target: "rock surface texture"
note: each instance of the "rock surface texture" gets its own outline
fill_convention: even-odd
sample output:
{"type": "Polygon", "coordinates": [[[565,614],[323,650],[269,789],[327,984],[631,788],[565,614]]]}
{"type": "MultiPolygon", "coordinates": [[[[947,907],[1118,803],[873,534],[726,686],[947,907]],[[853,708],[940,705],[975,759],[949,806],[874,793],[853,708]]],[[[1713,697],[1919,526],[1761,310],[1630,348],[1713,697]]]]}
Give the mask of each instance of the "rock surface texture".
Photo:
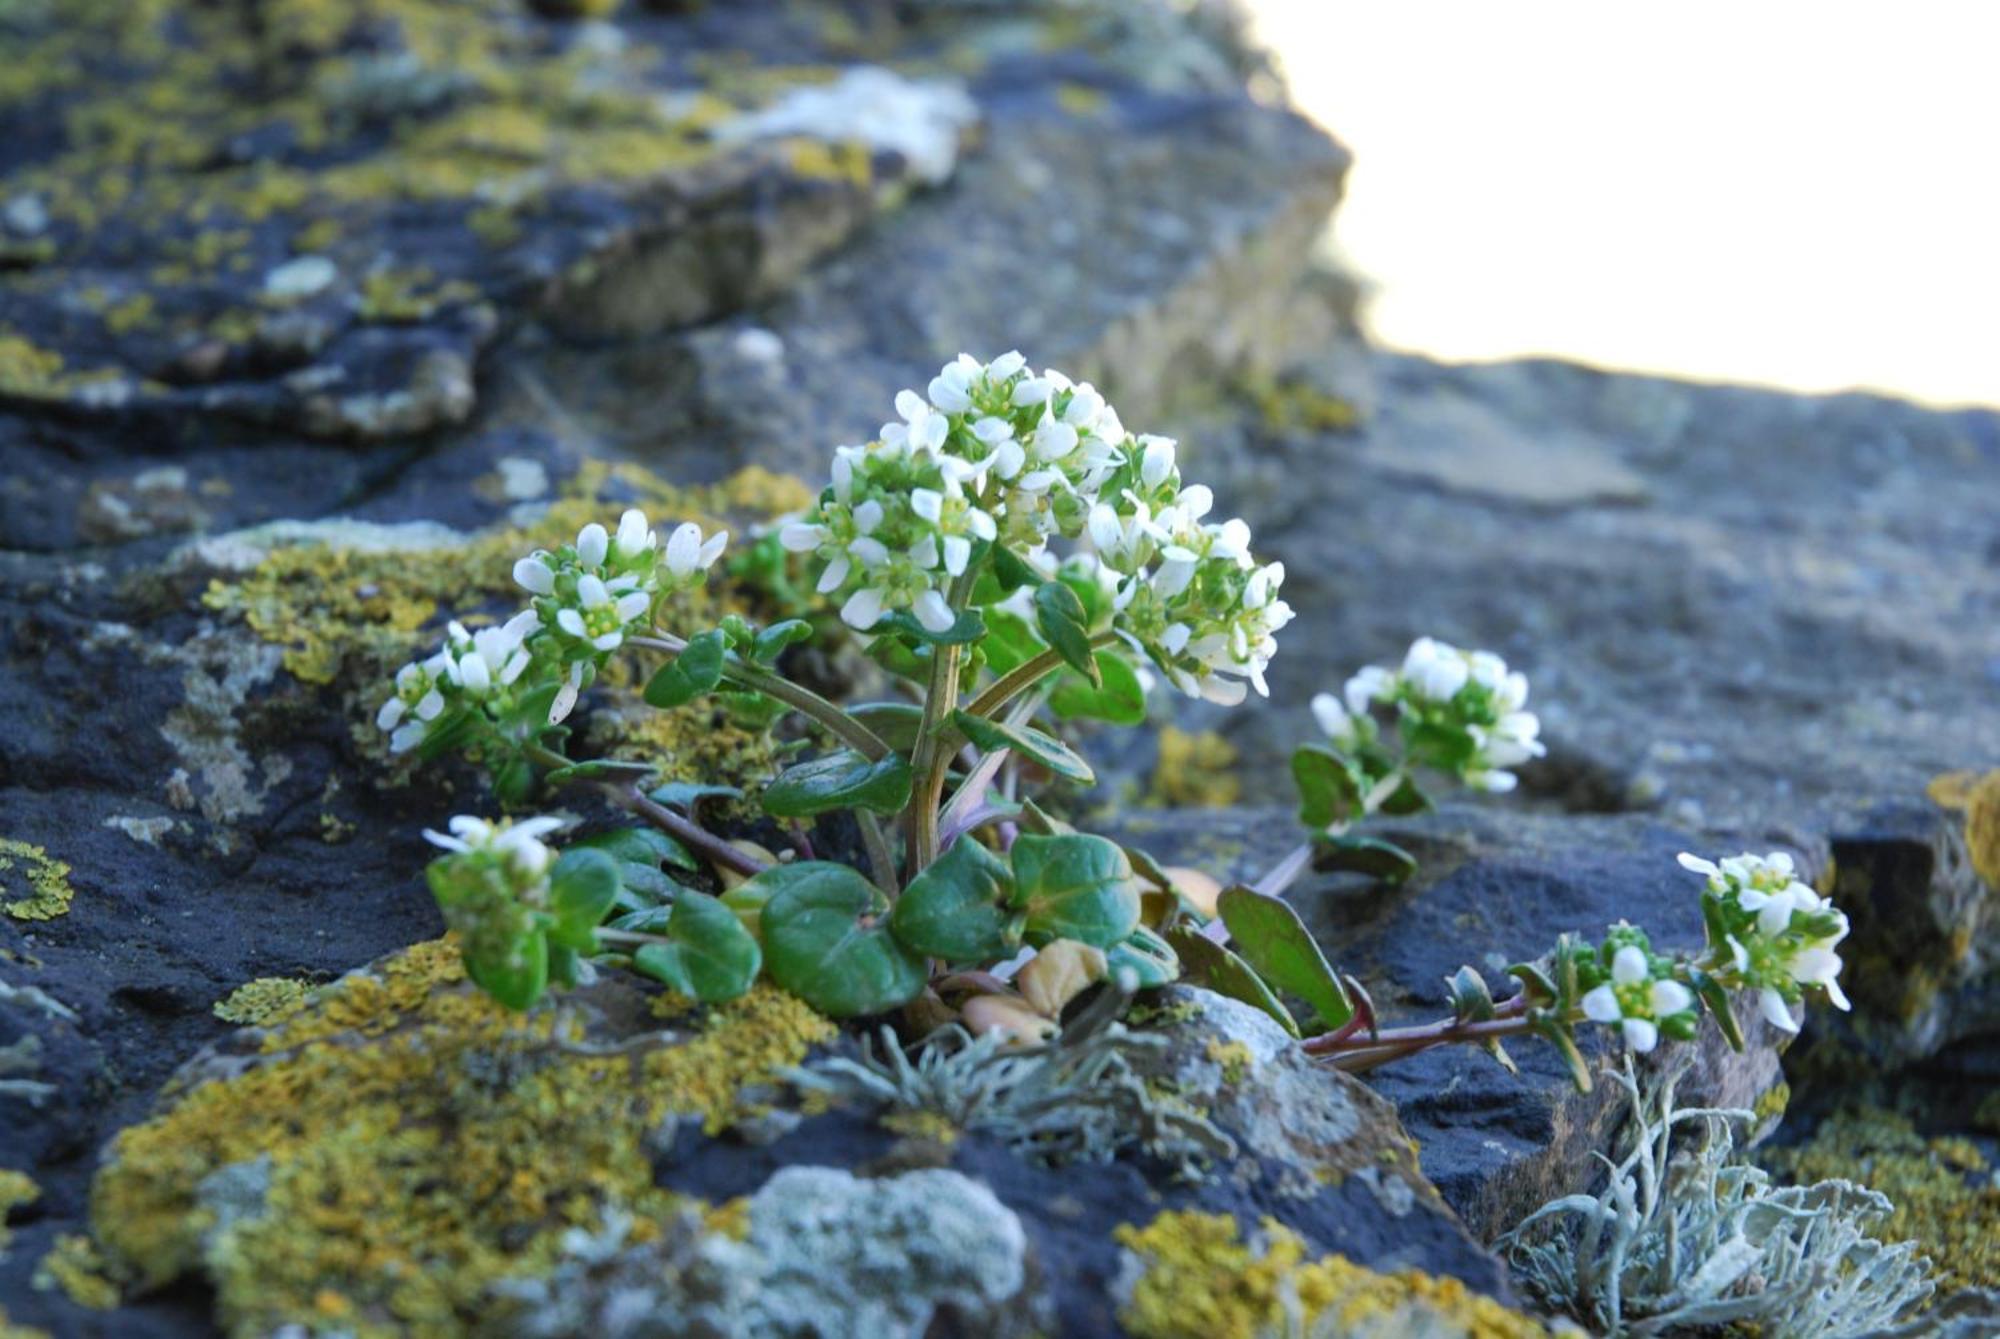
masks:
{"type": "MultiPolygon", "coordinates": [[[[1814,1016],[1784,1078],[1865,1077],[1885,1099],[1913,1065],[1948,1092],[2000,1075],[2000,783],[1931,787],[1938,774],[2000,766],[2000,415],[1673,383],[1542,362],[1459,369],[1356,350],[1347,285],[1314,270],[1309,248],[1341,195],[1346,153],[1303,119],[1243,92],[1251,59],[1220,32],[1117,5],[272,0],[234,5],[51,0],[0,16],[0,585],[0,1335],[1255,1333],[1301,1295],[1354,1333],[1537,1334],[1482,1241],[1583,1178],[1610,1134],[1603,1100],[1576,1097],[1544,1050],[1523,1044],[1516,1078],[1477,1054],[1438,1054],[1360,1081],[1311,1066],[1260,1013],[1189,988],[1161,992],[1130,1061],[1147,1100],[1205,1140],[1206,1177],[1140,1146],[1050,1168],[999,1133],[802,1100],[786,1073],[855,1046],[789,996],[687,1014],[617,973],[518,1020],[466,987],[420,879],[423,827],[488,803],[471,771],[393,763],[371,721],[395,666],[435,642],[447,617],[503,609],[511,558],[629,505],[744,531],[809,499],[830,446],[870,436],[895,393],[958,352],[1022,351],[1102,384],[1133,423],[1166,431],[1287,571],[1294,606],[1266,711],[1174,710],[1239,756],[1240,808],[1145,810],[1150,772],[1166,742],[1092,739],[1112,826],[1167,860],[1243,877],[1292,844],[1284,770],[1310,695],[1426,633],[1499,650],[1531,675],[1552,751],[1515,797],[1384,826],[1424,861],[1420,879],[1392,893],[1314,874],[1292,900],[1398,1022],[1440,1012],[1443,976],[1468,958],[1483,970],[1627,914],[1677,944],[1701,931],[1677,851],[1792,850],[1851,913],[1852,1018],[1814,1016]]],[[[630,678],[611,673],[578,713],[587,748],[617,739],[682,780],[746,780],[769,771],[770,747],[725,721],[635,713],[630,678]]],[[[1696,1082],[1710,1101],[1781,1107],[1776,1055],[1707,1042],[1696,1082]]],[[[731,579],[711,599],[756,610],[771,592],[731,579]]]]}

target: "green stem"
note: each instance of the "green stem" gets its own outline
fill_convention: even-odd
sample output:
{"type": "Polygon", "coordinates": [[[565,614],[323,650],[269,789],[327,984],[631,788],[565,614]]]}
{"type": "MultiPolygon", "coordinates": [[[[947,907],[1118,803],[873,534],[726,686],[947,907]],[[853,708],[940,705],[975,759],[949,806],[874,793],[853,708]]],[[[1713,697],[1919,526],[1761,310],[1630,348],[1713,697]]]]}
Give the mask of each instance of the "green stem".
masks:
{"type": "Polygon", "coordinates": [[[672,944],[674,941],[667,937],[639,932],[625,931],[600,926],[595,928],[594,933],[599,940],[603,942],[635,945],[662,944],[672,944]]]}
{"type": "MultiPolygon", "coordinates": [[[[1527,997],[1517,996],[1497,1006],[1493,1018],[1481,1020],[1444,1019],[1435,1023],[1400,1029],[1387,1029],[1368,1035],[1346,1029],[1305,1040],[1301,1045],[1309,1054],[1329,1058],[1334,1067],[1350,1072],[1361,1072],[1440,1044],[1492,1041],[1529,1032],[1535,1025],[1527,1015],[1527,997]]],[[[1570,1021],[1580,1021],[1584,1015],[1577,1009],[1570,1021]]]]}
{"type": "MultiPolygon", "coordinates": [[[[909,872],[911,879],[937,859],[939,808],[952,754],[947,737],[950,733],[948,721],[958,701],[958,680],[962,645],[934,645],[922,720],[912,762],[916,782],[908,812],[909,872]]],[[[961,611],[969,595],[977,569],[971,567],[951,583],[946,600],[954,616],[961,611]]]]}
{"type": "MultiPolygon", "coordinates": [[[[761,693],[780,701],[814,720],[871,761],[879,760],[891,752],[888,744],[867,727],[827,699],[778,675],[749,664],[732,651],[725,656],[724,677],[741,688],[761,693]]],[[[686,648],[686,640],[664,633],[657,636],[640,636],[627,639],[631,645],[677,654],[686,648]]]]}
{"type": "MultiPolygon", "coordinates": [[[[991,718],[1011,700],[1046,677],[1066,667],[1067,663],[1059,652],[1052,649],[1043,652],[1017,666],[1003,675],[974,698],[965,709],[969,714],[991,718]]],[[[1093,651],[1121,640],[1116,632],[1106,631],[1094,635],[1089,642],[1093,651]]]]}
{"type": "MultiPolygon", "coordinates": [[[[639,790],[608,782],[597,782],[610,802],[628,812],[645,819],[717,864],[751,877],[764,871],[768,866],[743,852],[723,839],[648,797],[639,790]]],[[[524,752],[533,762],[551,770],[572,766],[572,759],[537,743],[525,745],[524,752]]]]}
{"type": "Polygon", "coordinates": [[[901,889],[897,874],[897,868],[883,827],[875,815],[867,810],[856,808],[853,812],[860,830],[864,847],[875,883],[893,898],[900,894],[901,889]]]}

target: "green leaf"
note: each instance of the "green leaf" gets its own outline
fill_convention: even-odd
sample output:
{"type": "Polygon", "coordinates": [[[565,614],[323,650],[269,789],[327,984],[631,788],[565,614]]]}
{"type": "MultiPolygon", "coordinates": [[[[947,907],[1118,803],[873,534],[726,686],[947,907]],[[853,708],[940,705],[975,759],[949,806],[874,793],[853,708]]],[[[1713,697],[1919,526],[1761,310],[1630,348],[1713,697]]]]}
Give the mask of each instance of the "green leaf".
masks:
{"type": "Polygon", "coordinates": [[[1046,812],[1032,798],[1022,801],[1022,809],[1019,821],[1023,830],[1036,835],[1049,836],[1074,834],[1076,830],[1072,825],[1046,812]]]}
{"type": "Polygon", "coordinates": [[[550,771],[545,779],[551,786],[577,781],[594,780],[617,775],[640,777],[648,776],[660,769],[655,764],[611,759],[596,759],[576,763],[550,771]]]}
{"type": "Polygon", "coordinates": [[[1128,726],[1143,724],[1147,713],[1145,691],[1135,668],[1125,657],[1109,650],[1096,652],[1095,661],[1099,681],[1095,687],[1072,675],[1064,674],[1049,701],[1050,709],[1061,719],[1095,719],[1128,726]]]}
{"type": "Polygon", "coordinates": [[[849,715],[876,735],[892,749],[907,754],[915,748],[923,717],[923,708],[912,703],[896,702],[863,703],[846,709],[849,715]]]}
{"type": "Polygon", "coordinates": [[[699,871],[701,863],[675,838],[653,827],[636,825],[610,829],[570,843],[570,849],[583,848],[602,850],[621,862],[656,867],[669,864],[691,871],[699,871]]]}
{"type": "Polygon", "coordinates": [[[990,570],[1004,593],[1039,583],[1042,579],[1035,568],[1003,545],[996,544],[992,546],[990,570]]]}
{"type": "Polygon", "coordinates": [[[872,763],[855,750],[845,749],[790,768],[763,790],[762,803],[765,812],[778,818],[803,818],[837,809],[858,808],[889,816],[900,812],[909,802],[913,781],[910,766],[902,756],[893,752],[872,763]]]}
{"type": "Polygon", "coordinates": [[[1715,1019],[1728,1045],[1737,1052],[1743,1051],[1745,1042],[1741,1029],[1734,1014],[1730,997],[1726,989],[1713,976],[1692,967],[1689,971],[1689,982],[1695,995],[1715,1019]]]}
{"type": "Polygon", "coordinates": [[[1110,616],[1111,593],[1100,584],[1098,567],[1095,560],[1081,555],[1075,555],[1061,563],[1056,578],[1069,587],[1077,596],[1084,611],[1085,626],[1096,626],[1110,616]]]}
{"type": "Polygon", "coordinates": [[[1282,899],[1239,885],[1224,889],[1218,900],[1218,910],[1240,953],[1267,982],[1306,1001],[1328,1031],[1340,1027],[1353,1017],[1354,1009],[1341,982],[1294,908],[1282,899]]]}
{"type": "Polygon", "coordinates": [[[514,752],[506,755],[493,770],[490,783],[494,794],[503,808],[511,810],[521,807],[533,796],[537,781],[535,770],[522,753],[514,752]]]}
{"type": "Polygon", "coordinates": [[[768,730],[792,709],[787,704],[760,692],[745,690],[718,689],[714,696],[731,722],[754,733],[761,733],[768,730]]]}
{"type": "Polygon", "coordinates": [[[1295,1038],[1301,1035],[1297,1024],[1270,988],[1250,965],[1237,955],[1190,926],[1182,925],[1169,930],[1165,937],[1191,980],[1230,998],[1249,1004],[1268,1014],[1295,1038]]]}
{"type": "Polygon", "coordinates": [[[997,674],[1004,674],[1038,654],[1046,648],[1027,620],[1006,609],[994,608],[985,611],[987,633],[979,645],[988,665],[997,674]]]}
{"type": "Polygon", "coordinates": [[[1348,758],[1325,745],[1305,744],[1291,755],[1291,769],[1300,799],[1299,819],[1304,826],[1317,830],[1348,821],[1360,815],[1366,782],[1348,758]]]}
{"type": "Polygon", "coordinates": [[[1061,581],[1048,581],[1037,587],[1033,598],[1038,632],[1072,669],[1083,675],[1096,687],[1100,684],[1099,673],[1093,654],[1083,605],[1075,591],[1061,581]]]}
{"type": "Polygon", "coordinates": [[[692,638],[674,660],[655,673],[644,690],[644,700],[651,706],[664,709],[681,706],[713,690],[721,680],[725,659],[725,639],[722,630],[714,629],[692,638]]]}
{"type": "Polygon", "coordinates": [[[952,963],[987,963],[1013,954],[1021,945],[1021,917],[1006,906],[1013,885],[1008,864],[969,836],[961,836],[946,854],[916,876],[897,900],[889,924],[895,935],[910,951],[952,963]]]}
{"type": "Polygon", "coordinates": [[[1114,842],[1093,835],[1019,836],[1010,852],[1014,878],[1013,907],[1026,913],[1026,939],[1034,945],[1065,938],[1105,948],[1127,937],[1140,924],[1140,891],[1126,855],[1114,842]]]}
{"type": "Polygon", "coordinates": [[[1008,749],[1062,777],[1086,785],[1095,782],[1094,772],[1084,760],[1060,741],[1031,727],[1009,725],[972,714],[961,709],[954,711],[952,719],[960,731],[978,748],[987,753],[1008,749]]]}
{"type": "Polygon", "coordinates": [[[1113,976],[1128,971],[1134,974],[1137,989],[1148,989],[1169,984],[1180,976],[1180,961],[1163,937],[1141,925],[1123,940],[1106,950],[1107,967],[1113,976]]]}
{"type": "Polygon", "coordinates": [[[622,887],[617,860],[602,850],[580,847],[565,851],[555,863],[550,876],[551,900],[550,909],[556,920],[549,932],[556,944],[583,953],[596,952],[594,930],[610,912],[622,887]]]}
{"type": "Polygon", "coordinates": [[[985,632],[984,620],[978,609],[967,609],[959,612],[952,627],[936,633],[927,628],[906,610],[897,610],[885,616],[879,625],[924,644],[933,645],[964,645],[978,640],[985,632]]]}
{"type": "Polygon", "coordinates": [[[646,907],[616,916],[608,922],[606,928],[642,933],[657,934],[663,932],[670,919],[673,908],[671,903],[646,907]]]}
{"type": "Polygon", "coordinates": [[[669,782],[648,792],[650,798],[661,805],[678,810],[693,818],[698,806],[707,801],[742,799],[743,791],[738,787],[692,782],[669,782]]]}
{"type": "Polygon", "coordinates": [[[532,1007],[546,990],[549,976],[549,946],[544,933],[537,932],[514,944],[512,953],[482,957],[468,955],[463,959],[467,974],[484,992],[509,1009],[524,1011],[532,1007]]]}
{"type": "Polygon", "coordinates": [[[756,664],[768,667],[774,664],[787,647],[810,638],[813,630],[810,624],[802,619],[793,618],[771,625],[756,634],[749,656],[756,664]]]}
{"type": "Polygon", "coordinates": [[[1392,884],[1402,884],[1413,874],[1419,866],[1416,858],[1397,844],[1381,838],[1348,834],[1322,838],[1314,843],[1313,867],[1321,872],[1348,871],[1366,874],[1392,884]]]}
{"type": "Polygon", "coordinates": [[[548,950],[548,978],[550,982],[565,988],[572,988],[577,985],[579,977],[578,966],[581,960],[580,956],[575,950],[551,944],[548,950]]]}
{"type": "Polygon", "coordinates": [[[1461,1021],[1489,1021],[1494,1016],[1494,1004],[1490,989],[1481,973],[1469,965],[1463,965],[1453,974],[1445,978],[1448,996],[1451,1000],[1454,1016],[1461,1021]]]}
{"type": "Polygon", "coordinates": [[[812,861],[772,867],[739,887],[770,893],[760,916],[767,969],[775,982],[824,1014],[842,1018],[883,1013],[913,999],[925,986],[926,962],[899,943],[885,924],[886,898],[855,871],[837,863],[812,861]]]}
{"type": "Polygon", "coordinates": [[[734,999],[748,991],[762,964],[762,949],[734,912],[718,898],[689,890],[678,897],[664,931],[672,944],[646,944],[633,953],[633,968],[660,981],[680,993],[711,1004],[734,999]]]}
{"type": "Polygon", "coordinates": [[[1558,998],[1558,987],[1539,963],[1523,962],[1510,965],[1506,970],[1507,974],[1514,977],[1528,995],[1528,1002],[1534,1006],[1546,1006],[1558,998]]]}
{"type": "Polygon", "coordinates": [[[1414,779],[1406,774],[1397,788],[1379,806],[1381,812],[1394,816],[1405,816],[1426,811],[1432,808],[1432,802],[1414,779]]]}

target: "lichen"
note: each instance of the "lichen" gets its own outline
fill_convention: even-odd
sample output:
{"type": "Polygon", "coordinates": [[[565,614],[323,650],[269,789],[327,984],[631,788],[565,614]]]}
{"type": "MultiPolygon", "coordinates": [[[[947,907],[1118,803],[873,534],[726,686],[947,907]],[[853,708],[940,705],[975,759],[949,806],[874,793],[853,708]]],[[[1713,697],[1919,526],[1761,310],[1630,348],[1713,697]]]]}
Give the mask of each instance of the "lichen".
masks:
{"type": "Polygon", "coordinates": [[[1966,810],[1965,839],[1973,866],[1982,879],[1994,888],[2000,888],[2000,768],[1986,774],[1970,791],[1966,810]]]}
{"type": "Polygon", "coordinates": [[[1351,402],[1323,391],[1302,380],[1285,379],[1248,386],[1249,394],[1265,426],[1272,431],[1284,434],[1303,432],[1318,433],[1351,432],[1360,425],[1361,415],[1351,402]]]}
{"type": "Polygon", "coordinates": [[[223,1021],[241,1025],[268,1026],[290,1017],[306,1006],[311,989],[309,983],[294,978],[257,978],[241,985],[212,1007],[213,1014],[223,1021]]]}
{"type": "Polygon", "coordinates": [[[17,1324],[10,1320],[5,1307],[0,1307],[0,1339],[52,1339],[48,1332],[35,1327],[17,1324]]]}
{"type": "Polygon", "coordinates": [[[1434,1277],[1413,1268],[1382,1274],[1335,1254],[1309,1261],[1304,1240],[1275,1220],[1265,1219],[1255,1241],[1245,1241],[1235,1217],[1189,1210],[1164,1212],[1143,1227],[1123,1225],[1114,1238],[1131,1253],[1126,1276],[1131,1286],[1120,1312],[1121,1323],[1138,1339],[1255,1339],[1314,1326],[1313,1332],[1354,1337],[1454,1333],[1486,1339],[1528,1339],[1549,1333],[1540,1323],[1467,1288],[1456,1279],[1434,1277]]]}
{"type": "Polygon", "coordinates": [[[4,1259],[11,1239],[6,1220],[12,1209],[34,1203],[40,1196],[40,1189],[30,1177],[19,1171],[0,1169],[0,1259],[4,1259]]]}
{"type": "Polygon", "coordinates": [[[1206,1048],[1206,1055],[1222,1067],[1224,1081],[1230,1085],[1240,1084],[1249,1073],[1255,1058],[1249,1046],[1242,1042],[1225,1042],[1219,1039],[1211,1039],[1206,1048]]]}
{"type": "Polygon", "coordinates": [[[220,1319],[233,1334],[262,1334],[287,1323],[339,1327],[357,1336],[465,1334],[491,1282],[546,1271],[569,1228],[597,1224],[608,1208],[633,1214],[642,1236],[677,1204],[654,1184],[648,1138],[674,1117],[694,1116],[718,1130],[735,1115],[738,1089],[799,1060],[835,1029],[792,997],[767,987],[628,1046],[592,1046],[581,1029],[590,1007],[561,997],[529,1016],[511,1014],[466,985],[455,945],[433,940],[318,990],[305,1008],[255,1038],[258,1057],[180,1091],[156,1118],[120,1132],[91,1190],[92,1228],[122,1280],[148,1287],[200,1269],[216,1286],[220,1319]]]}
{"type": "Polygon", "coordinates": [[[67,863],[51,858],[43,847],[15,839],[0,837],[0,896],[14,894],[0,903],[0,910],[18,920],[50,920],[67,913],[75,891],[69,881],[70,867],[67,863]]]}
{"type": "Polygon", "coordinates": [[[1862,1107],[1836,1113],[1822,1122],[1804,1144],[1767,1150],[1763,1160],[1775,1171],[1799,1181],[1838,1177],[1855,1181],[1887,1196],[1896,1206],[1881,1232],[1890,1240],[1915,1240],[1930,1257],[1941,1295],[1960,1287],[1993,1286],[2000,1278],[2000,1236],[1993,1229],[2000,1220],[2000,1191],[1986,1157],[1972,1143],[1961,1138],[1926,1138],[1903,1116],[1876,1108],[1862,1107]]]}
{"type": "Polygon", "coordinates": [[[1159,731],[1157,760],[1152,774],[1146,799],[1149,804],[1166,807],[1228,807],[1238,802],[1242,785],[1236,771],[1239,754],[1235,746],[1215,731],[1189,732],[1167,725],[1159,731]]]}
{"type": "Polygon", "coordinates": [[[90,1238],[79,1234],[63,1234],[56,1238],[50,1250],[37,1265],[33,1280],[35,1287],[45,1290],[59,1287],[74,1304],[89,1310],[109,1310],[118,1304],[121,1295],[118,1286],[109,1276],[106,1261],[90,1238]]]}

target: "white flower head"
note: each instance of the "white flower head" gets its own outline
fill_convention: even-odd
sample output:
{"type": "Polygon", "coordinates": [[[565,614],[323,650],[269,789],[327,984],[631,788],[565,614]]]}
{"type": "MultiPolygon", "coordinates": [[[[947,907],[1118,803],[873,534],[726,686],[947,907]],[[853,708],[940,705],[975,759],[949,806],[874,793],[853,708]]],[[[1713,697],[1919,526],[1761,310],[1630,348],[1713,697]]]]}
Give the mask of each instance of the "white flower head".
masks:
{"type": "Polygon", "coordinates": [[[564,826],[564,819],[543,816],[514,821],[493,822],[473,816],[457,816],[448,821],[449,834],[426,829],[423,836],[431,843],[453,854],[475,855],[486,854],[499,857],[521,874],[536,878],[546,872],[553,860],[553,854],[540,838],[564,826]]]}
{"type": "Polygon", "coordinates": [[[1588,1018],[1603,1025],[1619,1025],[1626,1044],[1635,1052],[1651,1052],[1658,1042],[1660,1020],[1689,1011],[1693,1006],[1693,994],[1677,981],[1654,978],[1647,952],[1634,944],[1622,945],[1613,956],[1610,980],[1585,993],[1580,1004],[1588,1018]]]}
{"type": "Polygon", "coordinates": [[[557,614],[558,625],[564,632],[598,651],[614,651],[622,644],[627,626],[647,613],[651,605],[651,597],[643,590],[627,588],[615,595],[609,583],[594,575],[587,574],[578,580],[576,605],[563,608],[557,614]]]}
{"type": "Polygon", "coordinates": [[[677,526],[667,542],[664,561],[666,568],[677,582],[685,582],[696,574],[710,569],[725,549],[729,536],[727,531],[719,531],[705,539],[699,526],[691,521],[677,526]]]}

